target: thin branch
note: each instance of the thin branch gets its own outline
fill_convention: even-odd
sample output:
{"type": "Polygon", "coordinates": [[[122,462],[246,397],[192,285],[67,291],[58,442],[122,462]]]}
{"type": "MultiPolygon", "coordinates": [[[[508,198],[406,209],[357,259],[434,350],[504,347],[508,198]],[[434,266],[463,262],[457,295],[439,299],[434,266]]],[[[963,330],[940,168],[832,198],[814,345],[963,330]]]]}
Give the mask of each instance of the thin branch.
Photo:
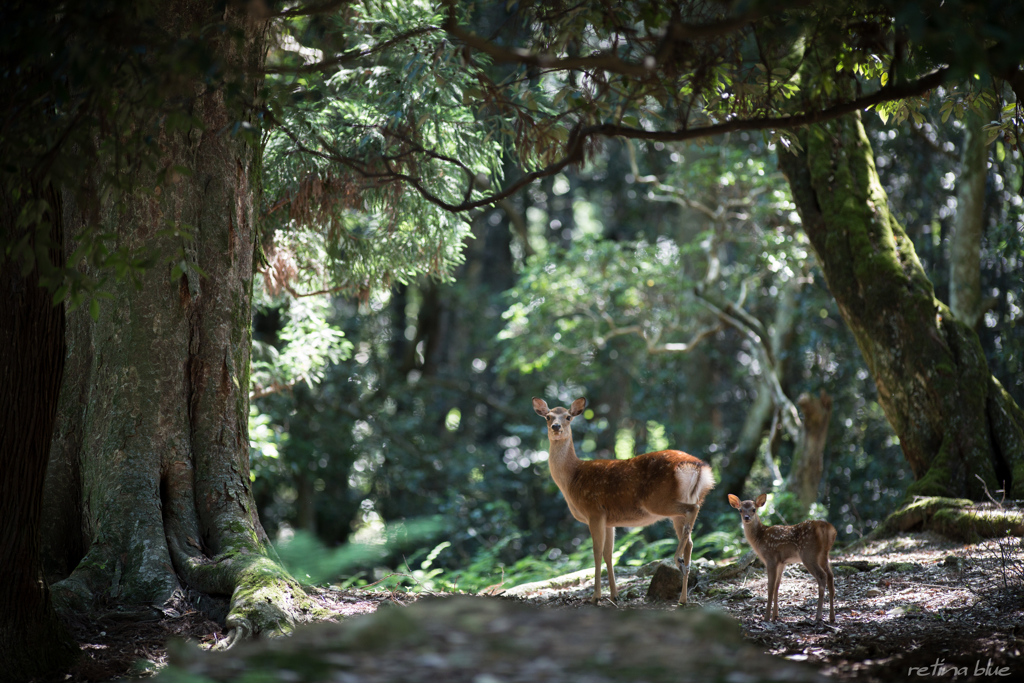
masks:
{"type": "Polygon", "coordinates": [[[746,336],[750,341],[759,354],[764,365],[762,376],[773,397],[773,401],[783,416],[783,423],[794,442],[799,438],[800,428],[802,424],[797,408],[782,389],[771,354],[763,338],[743,320],[730,314],[699,294],[695,294],[696,300],[718,316],[721,320],[746,336]]]}
{"type": "Polygon", "coordinates": [[[690,352],[698,344],[706,338],[716,333],[722,329],[721,325],[703,327],[695,333],[687,343],[666,343],[659,346],[653,346],[649,343],[647,350],[649,354],[672,353],[683,353],[690,352]]]}
{"type": "Polygon", "coordinates": [[[354,4],[355,0],[334,0],[309,6],[300,6],[292,9],[273,13],[269,13],[262,18],[268,19],[281,18],[292,18],[316,15],[330,13],[346,5],[354,4]]]}
{"type": "Polygon", "coordinates": [[[878,103],[920,95],[942,84],[950,70],[944,66],[911,83],[884,87],[872,94],[814,112],[789,116],[736,119],[723,123],[673,131],[652,131],[614,124],[602,124],[579,128],[572,133],[564,158],[544,168],[526,174],[509,186],[489,196],[463,204],[452,204],[433,195],[417,181],[406,176],[401,179],[416,181],[410,183],[426,200],[450,211],[459,212],[490,205],[513,194],[535,180],[553,175],[581,159],[585,140],[597,136],[612,136],[668,142],[710,137],[730,132],[766,129],[793,128],[831,120],[878,103]]]}
{"type": "Polygon", "coordinates": [[[638,139],[666,142],[682,141],[702,137],[710,137],[731,132],[766,129],[789,129],[826,121],[885,102],[921,95],[943,84],[950,71],[949,67],[941,67],[912,82],[884,87],[870,94],[847,101],[838,103],[818,111],[775,117],[768,116],[736,119],[722,123],[694,128],[686,128],[673,131],[650,131],[645,129],[608,123],[585,127],[580,132],[581,138],[598,135],[612,137],[616,136],[638,139]]]}
{"type": "Polygon", "coordinates": [[[652,195],[650,199],[657,201],[668,201],[684,207],[693,209],[705,214],[713,221],[717,221],[723,209],[714,210],[702,203],[687,198],[682,189],[663,184],[657,176],[652,175],[644,176],[640,175],[636,156],[635,147],[629,138],[626,143],[632,173],[636,182],[652,185],[655,189],[668,192],[669,196],[652,195]]]}
{"type": "Polygon", "coordinates": [[[317,62],[294,67],[282,66],[268,67],[259,72],[265,74],[302,74],[327,71],[336,67],[345,66],[357,63],[361,60],[411,38],[443,30],[441,26],[426,25],[409,31],[365,50],[351,50],[317,62]]]}
{"type": "MultiPolygon", "coordinates": [[[[276,125],[280,126],[300,151],[330,161],[337,162],[368,178],[386,178],[405,181],[427,201],[453,213],[457,213],[492,205],[512,195],[536,180],[556,174],[572,163],[580,163],[584,155],[584,146],[587,139],[597,136],[612,136],[668,142],[708,137],[735,131],[786,128],[792,128],[830,120],[881,102],[919,95],[942,84],[950,69],[944,66],[911,83],[884,87],[872,94],[813,112],[777,117],[738,118],[722,123],[673,131],[652,131],[609,123],[576,128],[570,134],[564,157],[544,168],[525,174],[502,190],[475,200],[453,203],[438,196],[425,187],[421,179],[410,174],[393,171],[386,173],[369,173],[359,161],[334,152],[328,153],[310,148],[301,143],[296,135],[274,117],[269,108],[263,108],[265,115],[276,125]]],[[[420,146],[422,153],[466,169],[460,161],[420,146]]]]}

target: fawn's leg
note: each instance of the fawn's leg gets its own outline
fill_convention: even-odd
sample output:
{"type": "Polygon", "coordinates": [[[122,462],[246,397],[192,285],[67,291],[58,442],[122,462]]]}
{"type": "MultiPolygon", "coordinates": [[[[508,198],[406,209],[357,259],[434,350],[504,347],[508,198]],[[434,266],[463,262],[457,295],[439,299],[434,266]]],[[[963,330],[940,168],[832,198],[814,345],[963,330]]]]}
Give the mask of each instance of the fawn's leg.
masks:
{"type": "Polygon", "coordinates": [[[591,601],[596,605],[601,598],[601,563],[605,539],[605,533],[606,529],[604,519],[590,519],[589,526],[593,542],[593,548],[595,564],[595,576],[594,589],[591,601]]]}
{"type": "Polygon", "coordinates": [[[808,554],[808,558],[801,557],[805,566],[818,583],[819,593],[816,623],[822,623],[824,596],[826,588],[829,592],[830,606],[830,623],[835,623],[834,614],[834,576],[830,564],[827,550],[823,548],[808,554]]]}
{"type": "Polygon", "coordinates": [[[809,558],[810,562],[805,561],[804,564],[808,571],[816,581],[818,588],[818,597],[815,623],[820,624],[822,620],[822,614],[826,582],[826,575],[821,566],[814,562],[819,558],[809,558]]]}
{"type": "Polygon", "coordinates": [[[772,621],[773,617],[773,600],[775,605],[775,617],[777,620],[777,589],[778,583],[777,579],[781,579],[781,567],[777,564],[770,564],[766,566],[768,583],[767,596],[767,606],[765,616],[765,621],[772,621]]]}
{"type": "Polygon", "coordinates": [[[607,569],[607,573],[609,580],[609,592],[612,600],[617,599],[617,586],[616,588],[613,566],[613,555],[615,535],[615,527],[606,527],[605,532],[605,537],[603,549],[603,555],[607,569]]]}

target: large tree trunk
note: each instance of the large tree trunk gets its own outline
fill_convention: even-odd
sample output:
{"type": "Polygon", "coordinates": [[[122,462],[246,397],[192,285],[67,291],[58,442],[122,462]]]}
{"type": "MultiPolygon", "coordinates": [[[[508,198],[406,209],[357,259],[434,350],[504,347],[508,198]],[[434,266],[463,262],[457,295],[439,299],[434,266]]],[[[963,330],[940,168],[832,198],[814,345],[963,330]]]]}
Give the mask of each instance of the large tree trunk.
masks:
{"type": "MultiPolygon", "coordinates": [[[[78,651],[53,609],[47,585],[43,578],[39,544],[42,494],[64,362],[64,307],[52,305],[52,293],[39,284],[39,266],[23,275],[21,262],[0,254],[0,388],[0,528],[0,667],[0,681],[20,681],[45,677],[71,664],[78,651]]],[[[51,266],[62,266],[59,205],[55,192],[48,192],[51,249],[40,243],[42,235],[36,236],[37,258],[49,258],[51,266]]],[[[6,185],[0,188],[0,234],[16,237],[9,241],[17,243],[17,219],[23,205],[10,194],[6,185]]]]}
{"type": "MultiPolygon", "coordinates": [[[[69,317],[69,352],[59,426],[52,451],[48,509],[54,510],[49,548],[79,548],[85,557],[65,556],[58,563],[75,569],[52,589],[64,605],[84,607],[101,597],[123,604],[161,604],[173,595],[182,581],[202,592],[233,595],[227,624],[238,635],[289,630],[306,603],[303,591],[278,564],[257,516],[250,485],[247,429],[253,268],[259,186],[259,150],[231,133],[243,113],[221,90],[194,83],[195,97],[186,105],[203,126],[164,135],[159,142],[167,165],[189,169],[162,187],[162,196],[137,195],[128,199],[125,212],[106,212],[121,245],[134,249],[155,248],[161,259],[139,277],[137,287],[124,282],[102,306],[97,321],[80,309],[69,317]],[[181,235],[167,234],[168,224],[183,230],[181,235]]],[[[223,20],[230,30],[212,34],[207,47],[234,72],[245,75],[244,96],[257,100],[261,83],[250,75],[260,70],[265,49],[263,23],[245,15],[243,6],[217,7],[172,1],[160,13],[169,32],[184,37],[223,20]]],[[[69,206],[68,232],[73,235],[85,219],[81,210],[69,206]]]]}
{"type": "Polygon", "coordinates": [[[910,240],[889,211],[887,198],[878,180],[871,148],[859,115],[851,115],[801,132],[802,149],[780,153],[780,164],[787,176],[806,232],[814,248],[831,291],[860,348],[878,388],[879,401],[901,442],[902,449],[916,479],[907,495],[948,495],[977,498],[984,496],[983,482],[991,491],[1005,483],[1012,497],[1024,496],[1024,414],[989,371],[977,335],[937,299],[910,240]]]}

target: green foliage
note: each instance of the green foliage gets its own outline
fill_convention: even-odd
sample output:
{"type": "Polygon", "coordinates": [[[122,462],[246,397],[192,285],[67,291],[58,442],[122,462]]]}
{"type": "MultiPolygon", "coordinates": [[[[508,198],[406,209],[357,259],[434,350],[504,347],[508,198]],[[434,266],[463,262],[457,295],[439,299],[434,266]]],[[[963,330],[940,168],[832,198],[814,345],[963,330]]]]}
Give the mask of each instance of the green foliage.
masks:
{"type": "MultiPolygon", "coordinates": [[[[286,321],[276,335],[277,346],[257,339],[253,341],[253,359],[250,381],[256,395],[292,387],[301,382],[312,385],[322,380],[328,363],[337,363],[350,357],[354,345],[344,337],[344,332],[328,323],[327,317],[331,309],[330,299],[325,294],[298,298],[285,295],[277,304],[279,314],[286,321]]],[[[274,302],[262,297],[257,302],[257,309],[267,310],[274,302]]]]}
{"type": "MultiPolygon", "coordinates": [[[[466,565],[439,575],[436,584],[451,590],[477,592],[490,588],[507,587],[545,580],[582,570],[593,569],[594,563],[592,539],[588,538],[577,545],[572,552],[566,554],[553,550],[539,556],[528,555],[510,563],[502,562],[502,552],[520,536],[513,534],[502,539],[490,547],[484,548],[466,565]]],[[[656,561],[670,559],[678,544],[674,536],[651,542],[646,542],[642,529],[633,529],[617,537],[613,556],[616,567],[637,567],[656,561]]],[[[692,559],[700,559],[712,551],[717,555],[722,553],[733,554],[738,550],[738,536],[727,532],[715,532],[704,536],[695,537],[692,559]]]]}
{"type": "Polygon", "coordinates": [[[250,480],[255,481],[258,476],[267,476],[278,467],[278,460],[283,446],[287,443],[289,436],[280,425],[273,424],[271,416],[261,413],[256,403],[251,403],[248,424],[248,429],[250,445],[250,480]]]}
{"type": "Polygon", "coordinates": [[[498,146],[487,133],[488,124],[463,102],[479,76],[478,69],[466,66],[438,26],[444,21],[437,7],[423,2],[370,2],[350,5],[335,15],[284,20],[278,44],[286,49],[272,52],[272,69],[279,72],[268,81],[268,115],[274,123],[265,136],[264,183],[275,248],[293,253],[305,284],[348,289],[362,293],[397,282],[406,283],[422,272],[445,279],[459,262],[469,227],[463,217],[444,211],[502,177],[498,146]],[[332,68],[309,71],[295,63],[296,52],[322,61],[326,48],[344,44],[349,52],[332,68]]]}
{"type": "MultiPolygon", "coordinates": [[[[279,540],[275,545],[275,549],[288,571],[302,584],[315,585],[330,581],[358,567],[370,565],[386,557],[396,550],[419,544],[437,535],[441,527],[438,519],[420,519],[394,524],[385,528],[370,542],[349,543],[333,549],[327,547],[313,535],[302,531],[297,531],[289,538],[279,540]]],[[[430,560],[423,562],[429,567],[430,560]]]]}
{"type": "Polygon", "coordinates": [[[804,238],[792,230],[793,205],[778,174],[770,171],[770,155],[764,147],[752,144],[752,150],[726,146],[679,147],[665,181],[653,182],[645,199],[684,207],[667,230],[677,238],[662,234],[650,241],[622,242],[589,235],[574,241],[567,252],[552,247],[532,258],[509,295],[506,327],[498,337],[506,343],[498,367],[524,374],[545,370],[553,361],[582,383],[604,368],[593,360],[614,338],[629,337],[621,342],[628,355],[682,353],[692,350],[692,343],[715,324],[716,316],[706,303],[709,298],[721,307],[723,298],[739,298],[746,289],[773,286],[803,273],[809,253],[804,238]],[[728,249],[738,252],[723,269],[721,254],[728,249]]]}
{"type": "Polygon", "coordinates": [[[503,316],[508,322],[498,338],[506,342],[500,365],[525,374],[544,371],[557,356],[560,361],[575,360],[574,365],[562,365],[563,371],[577,376],[579,381],[587,381],[578,372],[593,361],[594,352],[605,347],[607,337],[621,335],[624,328],[635,329],[640,337],[656,340],[676,334],[684,320],[695,315],[698,310],[690,295],[695,284],[679,272],[679,246],[666,238],[653,245],[642,243],[628,245],[602,240],[587,239],[576,243],[565,255],[546,252],[535,255],[509,296],[513,302],[503,316]]]}

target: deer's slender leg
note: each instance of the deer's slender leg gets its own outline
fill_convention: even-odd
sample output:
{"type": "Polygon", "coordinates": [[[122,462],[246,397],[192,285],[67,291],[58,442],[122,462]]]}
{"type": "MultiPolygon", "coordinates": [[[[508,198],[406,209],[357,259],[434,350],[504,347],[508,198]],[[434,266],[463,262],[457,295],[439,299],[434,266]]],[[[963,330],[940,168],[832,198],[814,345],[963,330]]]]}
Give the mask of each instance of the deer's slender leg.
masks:
{"type": "MultiPolygon", "coordinates": [[[[679,604],[688,604],[688,579],[692,549],[692,543],[691,536],[693,519],[687,516],[673,518],[673,524],[679,543],[675,554],[675,558],[681,572],[682,583],[679,604]]],[[[693,518],[697,517],[694,512],[693,518]]]]}
{"type": "Polygon", "coordinates": [[[618,592],[615,581],[613,565],[613,555],[615,535],[615,527],[606,527],[605,532],[605,538],[603,548],[603,555],[607,568],[607,572],[609,583],[609,593],[612,600],[616,600],[618,592]]]}
{"type": "Polygon", "coordinates": [[[589,519],[589,526],[593,542],[593,548],[595,564],[595,578],[593,595],[591,600],[595,605],[599,602],[601,595],[601,564],[605,539],[606,526],[604,518],[596,519],[589,519]]]}

